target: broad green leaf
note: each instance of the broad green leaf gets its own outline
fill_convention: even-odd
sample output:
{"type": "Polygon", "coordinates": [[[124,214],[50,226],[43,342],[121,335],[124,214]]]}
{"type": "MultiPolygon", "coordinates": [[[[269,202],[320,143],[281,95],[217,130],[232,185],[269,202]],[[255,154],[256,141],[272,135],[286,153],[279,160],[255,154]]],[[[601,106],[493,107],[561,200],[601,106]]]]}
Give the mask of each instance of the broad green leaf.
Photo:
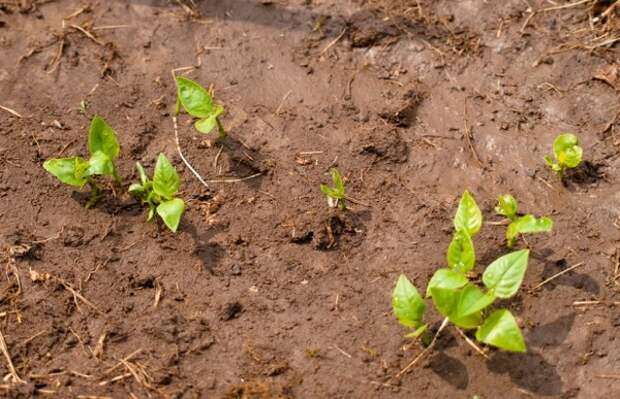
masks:
{"type": "Polygon", "coordinates": [[[527,269],[529,250],[525,249],[512,252],[497,259],[487,267],[482,277],[483,282],[486,287],[494,292],[497,297],[502,298],[510,298],[517,292],[522,283],[524,275],[527,269]]]}
{"type": "Polygon", "coordinates": [[[95,151],[92,155],[90,159],[88,160],[89,166],[87,174],[90,176],[94,175],[107,176],[112,176],[114,173],[114,166],[110,158],[104,152],[100,151],[95,151]]]}
{"type": "Polygon", "coordinates": [[[555,163],[552,158],[548,155],[545,155],[544,158],[545,161],[548,166],[552,168],[554,167],[555,163]]]}
{"type": "Polygon", "coordinates": [[[480,311],[464,315],[459,314],[459,309],[462,296],[465,290],[463,288],[459,289],[454,289],[435,287],[431,288],[432,299],[435,306],[440,313],[446,317],[453,323],[458,326],[466,329],[470,329],[479,326],[482,320],[480,311]]]}
{"type": "Polygon", "coordinates": [[[177,193],[180,183],[179,177],[174,167],[165,156],[164,154],[160,154],[156,164],[153,179],[153,189],[155,193],[166,199],[170,199],[177,193]]]}
{"type": "Polygon", "coordinates": [[[564,151],[561,155],[560,163],[564,164],[567,168],[575,168],[581,163],[583,150],[580,146],[575,146],[564,151]]]}
{"type": "Polygon", "coordinates": [[[197,130],[202,133],[206,134],[210,133],[213,129],[217,127],[217,118],[224,112],[224,108],[220,105],[215,105],[211,114],[207,117],[203,119],[196,121],[194,125],[197,130]]]}
{"type": "Polygon", "coordinates": [[[468,284],[462,290],[455,315],[458,318],[463,318],[478,313],[493,303],[495,299],[495,295],[491,291],[484,293],[476,286],[473,284],[468,284]]]}
{"type": "Polygon", "coordinates": [[[206,89],[197,83],[189,79],[182,77],[177,77],[176,79],[178,91],[178,98],[186,111],[191,115],[198,118],[206,118],[212,115],[213,109],[213,101],[211,96],[206,89]]]}
{"type": "Polygon", "coordinates": [[[344,182],[342,176],[338,170],[334,168],[331,169],[331,174],[334,185],[334,191],[339,195],[341,199],[344,198],[345,191],[345,187],[344,182]]]}
{"type": "Polygon", "coordinates": [[[44,162],[43,166],[45,170],[56,177],[62,182],[69,185],[82,188],[87,183],[86,172],[88,168],[88,161],[87,161],[80,157],[67,158],[51,159],[44,162]]]}
{"type": "Polygon", "coordinates": [[[149,210],[147,216],[147,221],[152,221],[155,214],[155,207],[151,205],[149,205],[149,210]]]}
{"type": "Polygon", "coordinates": [[[401,324],[408,327],[418,328],[423,324],[422,321],[426,306],[424,301],[413,284],[409,281],[405,275],[400,275],[392,295],[392,306],[394,314],[401,324]]]}
{"type": "Polygon", "coordinates": [[[182,216],[184,212],[185,208],[185,204],[183,200],[176,198],[168,201],[163,202],[157,206],[157,214],[161,217],[165,224],[172,232],[176,232],[182,216]]]}
{"type": "Polygon", "coordinates": [[[563,152],[579,144],[578,138],[573,134],[568,133],[564,134],[561,134],[556,137],[553,144],[553,150],[556,157],[559,161],[559,155],[563,152]]]}
{"type": "Polygon", "coordinates": [[[525,233],[529,233],[550,232],[553,227],[553,221],[549,218],[545,217],[537,218],[530,214],[528,214],[512,222],[508,227],[506,233],[507,245],[511,248],[518,234],[525,233]]]}
{"type": "Polygon", "coordinates": [[[427,324],[424,324],[419,327],[413,332],[406,335],[405,336],[405,337],[410,338],[417,338],[419,337],[427,330],[428,326],[427,324]]]}
{"type": "Polygon", "coordinates": [[[144,193],[145,190],[142,184],[136,183],[132,183],[129,188],[128,191],[130,193],[136,195],[144,193]]]}
{"type": "Polygon", "coordinates": [[[95,116],[91,122],[88,138],[88,143],[89,151],[92,156],[99,151],[106,155],[111,161],[118,157],[120,150],[120,146],[117,140],[115,131],[99,116],[95,116]]]}
{"type": "Polygon", "coordinates": [[[431,298],[432,294],[432,288],[439,288],[456,289],[460,288],[464,286],[468,283],[468,279],[461,273],[450,269],[443,268],[437,270],[429,282],[427,287],[426,296],[431,298]]]}
{"type": "Polygon", "coordinates": [[[141,162],[136,162],[136,168],[138,172],[140,180],[143,185],[146,184],[149,180],[149,179],[143,167],[140,163],[141,162]]]}
{"type": "Polygon", "coordinates": [[[474,246],[470,236],[464,229],[456,231],[447,251],[447,260],[449,267],[459,272],[464,273],[471,271],[474,267],[476,260],[474,246]]]}
{"type": "Polygon", "coordinates": [[[480,230],[482,223],[482,214],[474,199],[468,191],[465,191],[460,201],[454,221],[454,226],[456,231],[463,230],[467,231],[471,237],[475,236],[480,230]]]}
{"type": "Polygon", "coordinates": [[[525,352],[526,348],[524,340],[518,325],[512,314],[507,309],[500,309],[492,313],[477,330],[476,335],[476,339],[481,342],[512,352],[525,352]]]}
{"type": "Polygon", "coordinates": [[[498,200],[498,204],[495,208],[496,213],[500,215],[504,216],[512,220],[515,218],[518,211],[518,204],[516,200],[513,196],[509,194],[505,194],[500,196],[498,200]]]}

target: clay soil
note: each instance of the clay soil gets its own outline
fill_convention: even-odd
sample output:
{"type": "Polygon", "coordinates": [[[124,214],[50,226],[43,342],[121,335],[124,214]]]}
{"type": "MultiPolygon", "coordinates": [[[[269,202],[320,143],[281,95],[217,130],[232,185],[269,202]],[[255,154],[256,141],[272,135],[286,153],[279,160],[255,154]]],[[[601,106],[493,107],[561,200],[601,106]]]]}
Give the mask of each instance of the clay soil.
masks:
{"type": "MultiPolygon", "coordinates": [[[[484,1],[240,0],[0,0],[0,133],[0,246],[4,271],[0,285],[0,331],[6,345],[0,360],[1,397],[118,398],[513,398],[620,398],[620,249],[619,95],[620,13],[609,1],[570,2],[537,0],[484,1]],[[444,261],[458,199],[466,188],[475,195],[487,222],[477,239],[478,271],[507,250],[503,245],[504,228],[493,211],[497,195],[510,192],[520,201],[522,210],[554,218],[554,233],[528,237],[517,246],[532,248],[531,258],[522,293],[504,304],[517,316],[529,348],[526,354],[511,354],[486,348],[488,360],[476,353],[452,326],[443,331],[433,351],[401,378],[394,377],[423,349],[391,315],[390,294],[400,273],[405,273],[421,290],[444,261]],[[104,183],[104,197],[93,210],[84,208],[89,193],[62,185],[41,168],[45,159],[86,153],[86,131],[94,114],[102,115],[116,130],[123,149],[118,164],[124,187],[104,183]],[[126,193],[138,160],[150,171],[161,151],[179,168],[187,210],[177,235],[146,221],[146,210],[126,193]],[[209,185],[206,189],[184,165],[176,150],[172,120],[176,92],[170,71],[210,86],[227,109],[222,121],[231,134],[223,143],[195,132],[186,114],[179,118],[180,147],[209,185]],[[581,138],[586,162],[562,182],[542,162],[556,134],[572,131],[581,138]],[[348,194],[357,200],[347,211],[329,209],[318,185],[329,182],[329,169],[336,166],[346,177],[348,194]],[[573,265],[579,266],[535,289],[538,284],[573,265]]],[[[437,329],[442,317],[429,310],[431,329],[437,329]]]]}

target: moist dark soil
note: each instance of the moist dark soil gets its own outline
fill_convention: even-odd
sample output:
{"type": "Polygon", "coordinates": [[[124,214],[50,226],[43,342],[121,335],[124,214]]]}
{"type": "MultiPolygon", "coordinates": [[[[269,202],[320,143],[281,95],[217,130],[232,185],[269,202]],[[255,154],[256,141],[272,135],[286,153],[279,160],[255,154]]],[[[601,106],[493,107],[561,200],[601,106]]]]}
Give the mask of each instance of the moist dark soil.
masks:
{"type": "MultiPolygon", "coordinates": [[[[610,1],[433,0],[217,0],[0,0],[0,242],[5,269],[0,286],[0,331],[7,347],[0,359],[2,397],[119,398],[495,398],[620,398],[620,249],[619,95],[620,15],[610,1]],[[394,377],[423,349],[391,315],[390,296],[399,273],[405,273],[421,290],[444,261],[458,199],[468,189],[480,204],[487,222],[499,221],[492,210],[499,194],[512,193],[523,211],[554,218],[554,233],[531,236],[518,244],[533,251],[521,294],[504,304],[517,316],[529,349],[524,355],[487,349],[489,359],[479,356],[451,326],[442,332],[435,348],[406,375],[394,377]],[[46,158],[87,154],[86,135],[91,117],[101,115],[116,129],[123,149],[118,164],[122,188],[103,180],[104,194],[94,209],[84,209],[89,194],[61,184],[41,168],[46,158]],[[138,160],[150,171],[159,152],[167,154],[180,172],[187,211],[176,235],[146,220],[146,210],[126,192],[138,160]],[[172,118],[176,99],[172,71],[211,87],[226,110],[222,120],[230,135],[223,143],[195,131],[186,115],[179,118],[180,147],[188,160],[210,184],[207,189],[190,173],[176,151],[172,118]],[[556,134],[573,131],[581,139],[586,163],[561,181],[543,163],[556,134]],[[318,186],[329,182],[332,166],[344,173],[351,202],[347,211],[330,209],[318,186]],[[539,283],[576,264],[582,264],[534,290],[539,283]]],[[[489,222],[477,238],[478,271],[507,250],[503,245],[504,226],[489,222]]],[[[442,317],[430,311],[428,320],[436,330],[442,317]]]]}

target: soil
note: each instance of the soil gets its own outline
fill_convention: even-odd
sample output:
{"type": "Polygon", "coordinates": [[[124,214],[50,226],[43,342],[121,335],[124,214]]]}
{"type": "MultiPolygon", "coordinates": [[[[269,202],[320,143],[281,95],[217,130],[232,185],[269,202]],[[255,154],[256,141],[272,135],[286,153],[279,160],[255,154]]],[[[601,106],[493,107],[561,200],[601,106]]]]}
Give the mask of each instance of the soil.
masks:
{"type": "MultiPolygon", "coordinates": [[[[570,3],[546,1],[354,0],[175,0],[0,0],[0,230],[4,273],[0,287],[0,331],[21,384],[6,378],[0,387],[3,397],[218,398],[482,398],[607,398],[620,397],[620,296],[618,279],[620,218],[618,35],[620,14],[605,1],[570,3]],[[452,326],[443,331],[434,350],[402,378],[393,377],[421,351],[391,314],[390,295],[399,273],[405,273],[421,290],[437,268],[442,267],[458,199],[465,189],[473,193],[489,222],[501,220],[492,212],[498,195],[511,192],[525,211],[554,218],[554,233],[527,237],[532,256],[521,294],[503,304],[519,317],[529,352],[515,355],[489,349],[489,360],[472,350],[452,326]],[[86,153],[86,133],[93,114],[100,114],[116,129],[123,149],[118,167],[124,182],[122,190],[106,183],[103,198],[93,210],[83,208],[89,194],[60,184],[41,167],[46,158],[86,153]],[[187,209],[177,235],[146,221],[146,209],[125,193],[138,160],[150,171],[159,152],[165,153],[179,169],[187,209]],[[196,132],[185,114],[179,120],[180,146],[194,167],[208,180],[242,179],[231,183],[211,183],[206,190],[183,164],[175,148],[172,118],[176,94],[170,71],[176,71],[211,87],[226,110],[223,120],[231,135],[222,143],[196,132]],[[561,182],[542,162],[556,134],[567,130],[580,136],[587,162],[561,182]],[[346,211],[329,209],[319,188],[335,165],[346,177],[348,195],[358,200],[346,211]],[[581,265],[533,291],[540,282],[583,261],[581,265]]],[[[503,245],[504,226],[487,223],[476,240],[479,269],[507,251],[503,245]]],[[[436,330],[442,317],[432,311],[426,316],[436,330]]],[[[0,373],[11,373],[6,356],[1,356],[0,373]]]]}

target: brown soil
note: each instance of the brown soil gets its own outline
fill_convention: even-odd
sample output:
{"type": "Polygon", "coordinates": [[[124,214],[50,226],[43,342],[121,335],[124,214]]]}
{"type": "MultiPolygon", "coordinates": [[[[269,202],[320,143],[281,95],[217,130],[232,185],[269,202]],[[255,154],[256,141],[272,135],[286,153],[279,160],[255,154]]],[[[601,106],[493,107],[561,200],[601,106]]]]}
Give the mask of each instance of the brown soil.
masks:
{"type": "MultiPolygon", "coordinates": [[[[618,42],[618,10],[590,26],[611,4],[600,0],[560,9],[552,1],[350,0],[174,0],[0,0],[0,104],[21,114],[20,118],[0,108],[0,241],[5,272],[0,287],[0,328],[16,371],[26,384],[1,384],[2,396],[221,398],[495,398],[546,397],[620,398],[620,315],[618,282],[620,197],[618,42]],[[527,237],[533,253],[523,292],[506,304],[519,318],[529,349],[522,355],[491,351],[488,361],[475,353],[451,327],[444,331],[433,353],[400,380],[392,377],[420,352],[391,314],[390,295],[399,273],[405,273],[422,289],[434,271],[443,265],[457,200],[466,188],[474,194],[488,220],[498,220],[492,210],[497,196],[510,191],[528,212],[554,217],[554,234],[527,237]],[[96,112],[116,128],[123,148],[119,168],[126,186],[136,177],[132,166],[137,159],[150,169],[158,153],[167,153],[181,173],[188,210],[176,235],[146,221],[146,210],[127,195],[110,189],[95,209],[84,209],[87,195],[60,184],[40,167],[45,159],[63,154],[85,154],[88,122],[96,112]],[[175,150],[171,116],[176,95],[170,70],[190,66],[181,73],[212,87],[227,111],[223,120],[231,132],[214,167],[220,145],[196,133],[185,116],[180,121],[181,147],[196,168],[207,179],[242,178],[262,171],[261,177],[236,183],[213,183],[207,191],[184,166],[175,150]],[[586,163],[562,184],[542,163],[556,133],[573,131],[582,139],[586,163]],[[329,210],[319,188],[335,165],[346,175],[348,194],[369,206],[353,204],[348,212],[329,210]],[[579,261],[586,263],[532,292],[528,289],[579,261]],[[573,301],[605,301],[576,307],[573,301]]],[[[502,253],[503,226],[486,225],[476,242],[480,268],[502,253]]],[[[1,356],[0,373],[9,374],[8,362],[1,356]]]]}

